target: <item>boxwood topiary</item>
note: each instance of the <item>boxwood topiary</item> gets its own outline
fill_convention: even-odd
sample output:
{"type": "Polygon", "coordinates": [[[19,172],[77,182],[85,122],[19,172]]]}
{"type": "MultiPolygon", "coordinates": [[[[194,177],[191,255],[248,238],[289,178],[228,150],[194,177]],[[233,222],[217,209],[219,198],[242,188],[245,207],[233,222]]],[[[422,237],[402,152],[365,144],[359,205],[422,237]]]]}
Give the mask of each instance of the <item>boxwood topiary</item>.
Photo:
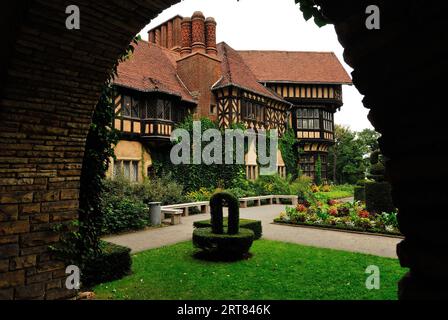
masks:
{"type": "Polygon", "coordinates": [[[224,192],[213,195],[210,201],[211,213],[211,228],[199,228],[193,231],[193,243],[197,248],[201,248],[204,252],[213,254],[215,257],[225,259],[238,259],[247,254],[254,240],[254,231],[243,228],[240,229],[239,221],[239,202],[237,198],[230,194],[224,192]],[[224,228],[223,210],[224,202],[226,202],[229,208],[228,227],[224,228]]]}
{"type": "MultiPolygon", "coordinates": [[[[216,234],[212,232],[212,228],[199,228],[194,231],[193,236],[193,242],[197,248],[198,247],[206,251],[218,253],[222,258],[233,257],[238,257],[247,253],[252,245],[253,244],[254,234],[252,230],[241,228],[238,234],[228,235],[230,234],[216,234]]],[[[229,228],[224,228],[225,232],[227,232],[229,228]]]]}
{"type": "MultiPolygon", "coordinates": [[[[257,220],[242,219],[241,218],[239,222],[240,228],[243,228],[251,230],[254,232],[254,239],[257,240],[261,238],[262,236],[262,222],[257,220]]],[[[195,228],[211,228],[211,220],[206,220],[202,221],[197,221],[193,224],[195,228]]],[[[224,227],[228,227],[228,218],[224,218],[223,221],[224,227]]]]}
{"type": "Polygon", "coordinates": [[[132,249],[103,241],[100,246],[101,248],[101,254],[94,259],[87,262],[81,271],[82,273],[81,280],[84,287],[90,287],[97,284],[111,281],[119,279],[131,273],[132,262],[130,253],[132,249]]]}
{"type": "Polygon", "coordinates": [[[365,184],[365,192],[366,208],[369,212],[378,213],[386,212],[388,213],[397,211],[395,206],[394,206],[391,194],[391,185],[386,182],[370,182],[365,184]]]}
{"type": "Polygon", "coordinates": [[[354,200],[356,201],[360,201],[365,202],[365,186],[360,186],[358,185],[354,187],[354,200]]]}

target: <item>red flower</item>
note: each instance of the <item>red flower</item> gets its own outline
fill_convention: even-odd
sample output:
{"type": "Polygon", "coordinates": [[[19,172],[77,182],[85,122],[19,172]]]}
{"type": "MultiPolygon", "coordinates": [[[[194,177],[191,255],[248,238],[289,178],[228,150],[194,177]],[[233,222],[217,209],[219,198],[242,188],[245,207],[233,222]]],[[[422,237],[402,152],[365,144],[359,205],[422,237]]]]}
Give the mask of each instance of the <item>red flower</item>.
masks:
{"type": "Polygon", "coordinates": [[[368,211],[364,210],[363,210],[359,212],[358,215],[360,218],[369,218],[369,214],[370,215],[368,211]]]}
{"type": "Polygon", "coordinates": [[[305,205],[301,204],[298,204],[296,208],[297,211],[300,212],[307,212],[308,210],[308,209],[305,205]]]}
{"type": "Polygon", "coordinates": [[[335,217],[338,216],[338,209],[336,207],[332,207],[329,209],[329,213],[330,215],[335,217]]]}

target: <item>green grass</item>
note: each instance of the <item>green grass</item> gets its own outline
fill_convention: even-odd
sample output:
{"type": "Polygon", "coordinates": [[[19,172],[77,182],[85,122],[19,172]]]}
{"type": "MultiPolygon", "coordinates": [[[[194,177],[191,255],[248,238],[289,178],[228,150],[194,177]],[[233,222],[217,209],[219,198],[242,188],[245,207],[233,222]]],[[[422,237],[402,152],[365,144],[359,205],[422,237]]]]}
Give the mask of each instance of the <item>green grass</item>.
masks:
{"type": "Polygon", "coordinates": [[[340,199],[344,198],[353,197],[354,195],[354,186],[352,185],[339,185],[335,186],[332,186],[330,192],[320,192],[316,193],[316,195],[324,200],[335,199],[340,199]]]}
{"type": "Polygon", "coordinates": [[[407,270],[400,268],[398,260],[354,253],[308,247],[280,242],[261,240],[255,242],[251,250],[253,257],[248,260],[230,263],[207,262],[194,259],[192,256],[196,251],[190,242],[182,243],[167,247],[147,251],[133,256],[133,275],[120,280],[98,286],[94,289],[98,299],[177,300],[182,299],[200,300],[221,299],[240,300],[253,299],[257,300],[270,299],[276,300],[303,299],[349,300],[358,299],[396,299],[396,283],[407,270]],[[381,289],[368,291],[365,286],[366,276],[365,269],[370,265],[379,266],[381,273],[381,289]]]}

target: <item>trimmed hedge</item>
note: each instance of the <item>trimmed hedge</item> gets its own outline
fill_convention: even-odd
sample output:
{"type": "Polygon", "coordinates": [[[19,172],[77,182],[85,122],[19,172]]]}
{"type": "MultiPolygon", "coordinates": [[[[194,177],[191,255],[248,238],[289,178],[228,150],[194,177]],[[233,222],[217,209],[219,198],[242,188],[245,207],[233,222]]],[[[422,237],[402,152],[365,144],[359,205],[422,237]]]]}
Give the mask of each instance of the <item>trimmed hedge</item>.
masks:
{"type": "Polygon", "coordinates": [[[396,211],[396,207],[394,206],[391,194],[391,185],[386,182],[370,182],[365,184],[365,193],[366,207],[367,211],[376,213],[389,212],[387,213],[396,211]]]}
{"type": "Polygon", "coordinates": [[[132,262],[130,253],[132,249],[103,241],[101,244],[102,248],[102,255],[86,263],[81,277],[83,286],[89,287],[94,285],[119,279],[131,273],[132,262]]]}
{"type": "MultiPolygon", "coordinates": [[[[262,236],[262,225],[261,221],[255,220],[244,219],[240,219],[240,228],[243,228],[251,230],[254,232],[254,238],[255,240],[259,240],[262,236]]],[[[211,220],[206,220],[202,221],[198,221],[193,224],[195,228],[211,228],[211,220]]],[[[224,227],[228,227],[228,219],[224,217],[223,225],[224,223],[224,227]]]]}
{"type": "Polygon", "coordinates": [[[356,201],[360,201],[365,202],[365,187],[363,186],[355,186],[354,189],[354,200],[356,201]]]}
{"type": "Polygon", "coordinates": [[[212,228],[199,228],[194,230],[193,235],[193,242],[194,246],[203,250],[209,253],[217,253],[220,257],[225,258],[231,257],[232,258],[238,258],[249,252],[254,240],[254,231],[240,227],[239,233],[231,235],[227,234],[228,229],[224,227],[224,234],[217,234],[213,233],[212,228]]]}

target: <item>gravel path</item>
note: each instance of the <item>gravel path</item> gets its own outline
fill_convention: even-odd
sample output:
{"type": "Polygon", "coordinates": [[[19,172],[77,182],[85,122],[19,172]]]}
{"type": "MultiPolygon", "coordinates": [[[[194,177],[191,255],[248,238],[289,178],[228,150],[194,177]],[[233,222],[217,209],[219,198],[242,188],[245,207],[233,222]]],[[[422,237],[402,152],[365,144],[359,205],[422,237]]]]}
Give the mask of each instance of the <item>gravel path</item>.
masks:
{"type": "MultiPolygon", "coordinates": [[[[263,239],[282,241],[317,247],[335,249],[369,254],[386,257],[397,258],[396,251],[396,246],[402,239],[382,236],[360,234],[293,226],[276,225],[272,223],[274,219],[279,216],[280,212],[285,210],[285,205],[271,205],[267,206],[245,208],[240,210],[241,218],[261,220],[263,225],[263,239]]],[[[193,229],[193,222],[208,219],[210,215],[202,214],[182,218],[182,224],[178,225],[126,234],[116,236],[106,237],[104,240],[131,248],[133,253],[174,244],[184,241],[191,240],[193,229]]]]}

